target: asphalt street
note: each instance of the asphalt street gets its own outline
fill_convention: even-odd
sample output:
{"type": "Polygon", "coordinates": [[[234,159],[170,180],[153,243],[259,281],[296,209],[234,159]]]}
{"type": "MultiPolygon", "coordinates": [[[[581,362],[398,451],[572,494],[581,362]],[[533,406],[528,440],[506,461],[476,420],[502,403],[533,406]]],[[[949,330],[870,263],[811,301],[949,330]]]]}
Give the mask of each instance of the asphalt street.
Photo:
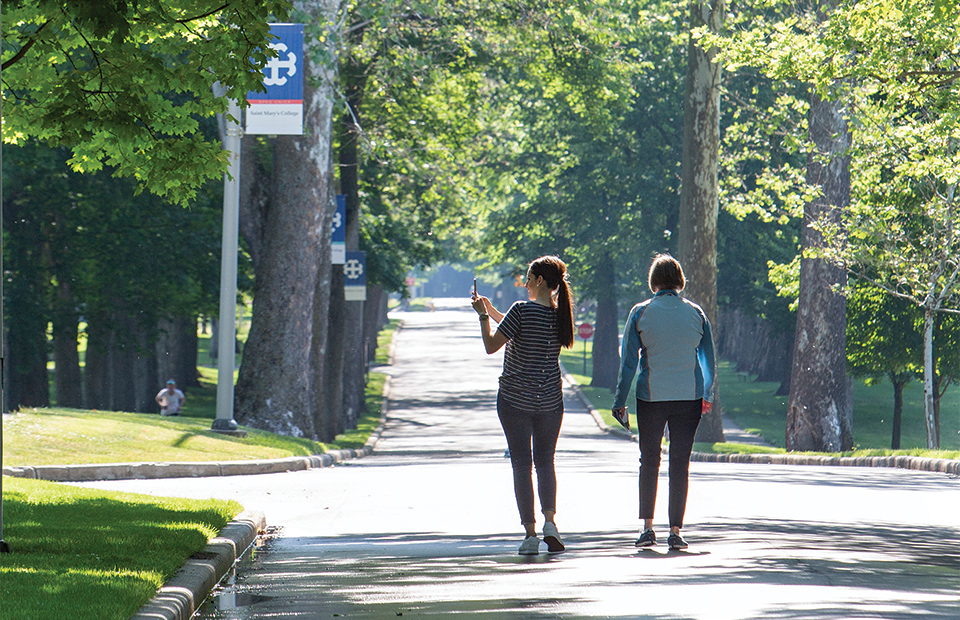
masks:
{"type": "Polygon", "coordinates": [[[582,404],[569,393],[558,450],[558,525],[569,550],[560,555],[518,556],[522,532],[513,495],[511,472],[495,410],[496,385],[503,354],[484,355],[476,317],[466,300],[451,300],[435,312],[403,313],[404,326],[397,337],[387,424],[374,455],[329,468],[289,473],[211,478],[90,482],[87,486],[170,496],[234,498],[248,509],[263,511],[278,534],[241,562],[228,587],[201,609],[200,619],[441,617],[460,613],[495,619],[622,618],[732,619],[960,618],[960,480],[945,474],[884,468],[692,463],[685,535],[691,547],[683,552],[666,550],[666,461],[662,470],[656,521],[662,544],[649,550],[636,550],[638,445],[601,431],[582,404]]]}

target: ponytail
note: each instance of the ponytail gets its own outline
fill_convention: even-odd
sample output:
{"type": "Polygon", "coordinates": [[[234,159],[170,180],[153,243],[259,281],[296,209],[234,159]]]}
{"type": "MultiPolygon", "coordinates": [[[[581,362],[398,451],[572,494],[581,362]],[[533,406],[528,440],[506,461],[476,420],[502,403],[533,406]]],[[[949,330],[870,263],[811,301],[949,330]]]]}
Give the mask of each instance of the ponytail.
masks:
{"type": "Polygon", "coordinates": [[[563,347],[572,348],[574,341],[574,332],[573,301],[571,291],[565,274],[559,286],[557,299],[558,333],[560,343],[563,347]]]}
{"type": "Polygon", "coordinates": [[[557,291],[557,312],[558,338],[561,345],[570,349],[574,343],[574,333],[573,300],[568,281],[568,276],[565,263],[559,258],[555,256],[544,256],[537,259],[530,264],[531,274],[543,277],[549,289],[557,291]]]}

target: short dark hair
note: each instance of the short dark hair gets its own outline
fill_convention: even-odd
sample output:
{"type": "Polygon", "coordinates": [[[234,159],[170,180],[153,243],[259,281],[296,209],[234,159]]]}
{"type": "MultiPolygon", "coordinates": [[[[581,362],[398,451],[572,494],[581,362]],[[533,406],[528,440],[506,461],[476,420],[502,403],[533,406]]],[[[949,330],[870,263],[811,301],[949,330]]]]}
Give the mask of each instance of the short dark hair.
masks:
{"type": "Polygon", "coordinates": [[[666,289],[675,290],[682,290],[685,286],[685,279],[682,267],[679,262],[670,255],[664,253],[655,256],[649,270],[648,279],[648,285],[653,292],[666,289]]]}

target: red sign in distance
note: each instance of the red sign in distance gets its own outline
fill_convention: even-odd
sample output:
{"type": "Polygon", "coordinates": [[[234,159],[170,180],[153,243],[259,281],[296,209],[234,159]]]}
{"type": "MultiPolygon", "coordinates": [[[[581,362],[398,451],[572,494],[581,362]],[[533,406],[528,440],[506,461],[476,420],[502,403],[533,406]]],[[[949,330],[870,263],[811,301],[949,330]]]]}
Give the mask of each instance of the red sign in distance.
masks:
{"type": "Polygon", "coordinates": [[[589,323],[585,322],[578,325],[578,334],[581,338],[585,340],[591,338],[594,332],[594,327],[589,323]]]}

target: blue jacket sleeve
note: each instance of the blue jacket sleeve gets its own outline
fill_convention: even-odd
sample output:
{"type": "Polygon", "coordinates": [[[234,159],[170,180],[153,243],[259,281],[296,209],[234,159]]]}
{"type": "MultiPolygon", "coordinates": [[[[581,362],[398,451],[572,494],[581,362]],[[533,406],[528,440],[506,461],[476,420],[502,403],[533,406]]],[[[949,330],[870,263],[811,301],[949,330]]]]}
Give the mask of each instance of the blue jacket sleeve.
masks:
{"type": "Polygon", "coordinates": [[[698,360],[704,380],[704,400],[712,403],[714,394],[714,384],[717,371],[711,325],[708,319],[704,316],[704,328],[702,337],[697,350],[698,360]]]}
{"type": "Polygon", "coordinates": [[[640,336],[636,328],[637,314],[636,306],[630,313],[624,329],[621,352],[621,361],[615,398],[613,408],[616,409],[624,406],[628,398],[631,385],[635,376],[639,360],[640,336]]]}

